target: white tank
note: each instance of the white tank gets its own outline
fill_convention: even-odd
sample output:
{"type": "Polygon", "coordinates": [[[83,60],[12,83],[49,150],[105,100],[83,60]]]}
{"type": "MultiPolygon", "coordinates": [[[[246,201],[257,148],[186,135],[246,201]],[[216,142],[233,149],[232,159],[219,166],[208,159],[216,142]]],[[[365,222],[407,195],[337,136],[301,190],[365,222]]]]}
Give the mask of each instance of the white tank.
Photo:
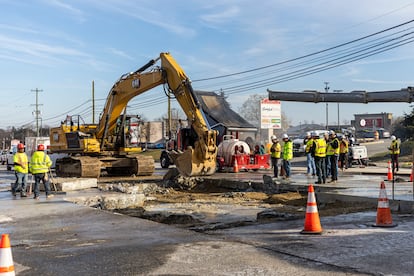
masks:
{"type": "Polygon", "coordinates": [[[223,138],[223,142],[221,142],[218,146],[218,156],[223,157],[224,161],[227,166],[231,166],[233,165],[228,163],[230,163],[232,159],[232,155],[236,154],[235,149],[236,151],[236,145],[239,150],[242,146],[245,154],[250,154],[250,149],[247,143],[231,137],[234,137],[232,136],[228,137],[226,134],[223,138]]]}

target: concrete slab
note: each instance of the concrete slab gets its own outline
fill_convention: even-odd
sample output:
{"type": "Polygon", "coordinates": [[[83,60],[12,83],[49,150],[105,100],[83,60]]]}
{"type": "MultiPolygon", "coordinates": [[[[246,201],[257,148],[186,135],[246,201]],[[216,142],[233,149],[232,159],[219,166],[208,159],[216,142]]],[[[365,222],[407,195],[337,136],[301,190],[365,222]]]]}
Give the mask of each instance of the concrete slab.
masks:
{"type": "Polygon", "coordinates": [[[93,188],[97,188],[98,186],[98,180],[95,178],[59,178],[55,177],[52,181],[54,182],[58,191],[62,191],[65,192],[79,190],[93,188]]]}

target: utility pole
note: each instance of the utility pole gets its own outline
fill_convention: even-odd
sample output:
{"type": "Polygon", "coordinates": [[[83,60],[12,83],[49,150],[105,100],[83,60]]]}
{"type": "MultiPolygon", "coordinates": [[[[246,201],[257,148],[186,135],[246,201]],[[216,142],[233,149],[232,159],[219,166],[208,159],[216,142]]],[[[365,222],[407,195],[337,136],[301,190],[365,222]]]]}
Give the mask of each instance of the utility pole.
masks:
{"type": "MultiPolygon", "coordinates": [[[[326,130],[328,130],[328,103],[326,103],[326,130]]],[[[328,87],[329,82],[324,82],[325,84],[325,92],[328,93],[330,88],[329,85],[328,87]]]]}
{"type": "Polygon", "coordinates": [[[38,101],[38,94],[39,92],[43,92],[43,90],[37,88],[33,90],[30,91],[35,92],[36,92],[36,100],[35,109],[34,114],[35,112],[36,128],[36,137],[39,137],[39,117],[40,113],[39,106],[42,106],[42,104],[39,104],[38,101]]]}
{"type": "Polygon", "coordinates": [[[94,81],[92,81],[92,124],[95,124],[95,90],[94,81]]]}

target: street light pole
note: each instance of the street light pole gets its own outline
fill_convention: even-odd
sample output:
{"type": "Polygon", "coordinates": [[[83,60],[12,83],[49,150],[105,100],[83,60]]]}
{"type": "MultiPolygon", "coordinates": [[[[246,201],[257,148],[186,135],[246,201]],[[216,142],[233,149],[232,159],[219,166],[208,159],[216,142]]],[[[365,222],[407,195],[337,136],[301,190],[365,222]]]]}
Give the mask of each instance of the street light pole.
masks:
{"type": "MultiPolygon", "coordinates": [[[[328,130],[328,103],[326,103],[326,130],[328,130]]],[[[325,84],[325,92],[328,93],[329,91],[329,85],[328,87],[329,82],[324,82],[325,84]]]]}

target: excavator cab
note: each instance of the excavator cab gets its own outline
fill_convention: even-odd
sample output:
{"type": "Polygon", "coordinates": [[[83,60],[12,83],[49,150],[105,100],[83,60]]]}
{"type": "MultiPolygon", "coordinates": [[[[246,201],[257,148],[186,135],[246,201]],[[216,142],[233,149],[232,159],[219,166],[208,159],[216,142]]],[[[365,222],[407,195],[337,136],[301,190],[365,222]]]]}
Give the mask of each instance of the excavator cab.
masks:
{"type": "Polygon", "coordinates": [[[139,115],[128,115],[124,114],[124,115],[119,116],[116,126],[114,130],[114,134],[112,136],[115,141],[114,145],[114,149],[120,153],[126,153],[124,154],[142,152],[142,149],[140,145],[140,138],[141,129],[143,122],[139,115]]]}

